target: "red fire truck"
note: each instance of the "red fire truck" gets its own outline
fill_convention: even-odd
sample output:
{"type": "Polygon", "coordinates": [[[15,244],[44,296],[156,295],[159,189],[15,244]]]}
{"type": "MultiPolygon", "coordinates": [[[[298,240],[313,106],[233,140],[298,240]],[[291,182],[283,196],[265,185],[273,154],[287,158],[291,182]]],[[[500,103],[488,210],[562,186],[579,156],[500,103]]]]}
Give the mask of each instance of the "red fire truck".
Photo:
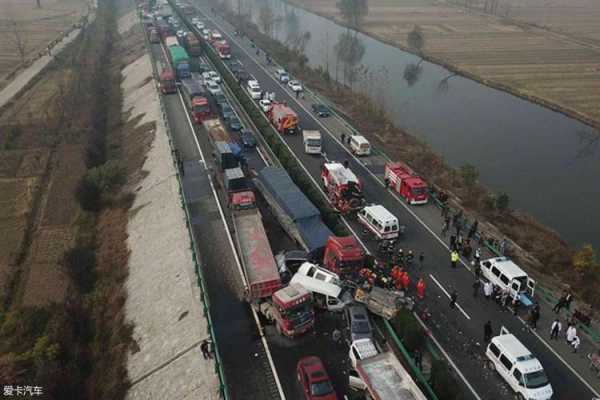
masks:
{"type": "Polygon", "coordinates": [[[327,162],[323,164],[321,174],[322,180],[330,201],[337,210],[344,214],[360,210],[364,205],[364,197],[362,193],[362,187],[360,181],[350,169],[338,162],[327,162]]]}
{"type": "Polygon", "coordinates": [[[399,162],[388,162],[385,166],[385,178],[389,181],[389,186],[409,203],[414,205],[419,204],[426,204],[428,201],[428,187],[424,180],[419,177],[413,170],[403,163],[399,162]]]}
{"type": "Polygon", "coordinates": [[[283,103],[274,102],[271,107],[267,114],[270,121],[274,126],[279,133],[284,134],[295,134],[298,130],[298,126],[299,120],[297,114],[289,107],[283,103]]]}

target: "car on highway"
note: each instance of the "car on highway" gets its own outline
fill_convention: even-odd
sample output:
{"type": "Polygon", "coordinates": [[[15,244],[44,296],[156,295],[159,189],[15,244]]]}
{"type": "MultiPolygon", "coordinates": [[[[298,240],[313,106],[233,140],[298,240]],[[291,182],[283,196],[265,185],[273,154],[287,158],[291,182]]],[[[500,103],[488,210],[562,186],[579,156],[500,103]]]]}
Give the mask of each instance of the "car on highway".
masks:
{"type": "Polygon", "coordinates": [[[205,28],[206,29],[203,29],[201,33],[204,40],[208,40],[209,38],[210,31],[209,30],[205,28]]]}
{"type": "Polygon", "coordinates": [[[206,85],[210,82],[213,82],[213,80],[209,72],[211,71],[207,71],[202,73],[202,80],[205,85],[206,85]]]}
{"type": "Polygon", "coordinates": [[[257,143],[256,139],[252,133],[251,131],[244,129],[240,131],[240,137],[242,145],[247,148],[251,148],[256,147],[257,143]]]}
{"type": "Polygon", "coordinates": [[[337,400],[337,396],[335,392],[331,381],[320,358],[313,356],[310,356],[300,359],[297,365],[297,377],[299,382],[302,386],[306,400],[337,400]]]}
{"type": "Polygon", "coordinates": [[[363,305],[353,305],[346,308],[346,317],[349,326],[350,342],[353,342],[360,339],[373,339],[373,328],[370,322],[367,310],[363,305]]]}
{"type": "Polygon", "coordinates": [[[208,71],[208,73],[212,80],[217,83],[221,83],[221,78],[219,74],[217,72],[213,71],[208,71]]]}
{"type": "Polygon", "coordinates": [[[303,88],[300,82],[296,80],[292,80],[288,82],[288,85],[291,90],[295,92],[299,92],[303,90],[303,88]]]}
{"type": "Polygon", "coordinates": [[[214,96],[215,103],[218,111],[220,112],[221,108],[226,104],[229,105],[228,101],[226,97],[223,93],[221,93],[214,96]]]}
{"type": "Polygon", "coordinates": [[[260,100],[259,101],[259,106],[264,113],[266,113],[270,110],[271,106],[271,101],[267,99],[262,99],[260,100]]]}
{"type": "Polygon", "coordinates": [[[258,81],[254,80],[248,80],[246,89],[251,98],[256,100],[261,98],[262,92],[259,84],[258,81]]]}
{"type": "Polygon", "coordinates": [[[197,22],[195,25],[198,30],[203,30],[205,28],[205,24],[201,22],[197,22]]]}
{"type": "Polygon", "coordinates": [[[234,75],[239,71],[241,71],[243,68],[243,64],[238,60],[234,59],[230,59],[226,61],[231,71],[234,75]]]}
{"type": "Polygon", "coordinates": [[[201,20],[197,17],[193,17],[191,20],[191,22],[194,24],[196,24],[201,20]]]}
{"type": "Polygon", "coordinates": [[[176,32],[176,36],[179,38],[184,38],[187,33],[183,30],[179,30],[176,32]]]}
{"type": "Polygon", "coordinates": [[[277,69],[275,73],[276,76],[278,80],[282,83],[288,83],[290,79],[288,72],[283,69],[277,69]]]}
{"type": "Polygon", "coordinates": [[[220,86],[216,83],[210,80],[206,86],[207,89],[211,95],[215,96],[220,93],[222,94],[222,91],[220,86]]]}
{"type": "Polygon", "coordinates": [[[233,115],[227,119],[229,129],[232,131],[240,131],[243,127],[238,117],[235,114],[233,115]]]}
{"type": "Polygon", "coordinates": [[[226,103],[220,107],[219,112],[220,116],[224,119],[225,119],[234,114],[234,112],[230,104],[226,103]]]}
{"type": "Polygon", "coordinates": [[[330,116],[331,114],[329,108],[323,104],[319,103],[314,103],[316,104],[312,104],[312,109],[314,113],[320,117],[321,117],[325,118],[330,116]]]}

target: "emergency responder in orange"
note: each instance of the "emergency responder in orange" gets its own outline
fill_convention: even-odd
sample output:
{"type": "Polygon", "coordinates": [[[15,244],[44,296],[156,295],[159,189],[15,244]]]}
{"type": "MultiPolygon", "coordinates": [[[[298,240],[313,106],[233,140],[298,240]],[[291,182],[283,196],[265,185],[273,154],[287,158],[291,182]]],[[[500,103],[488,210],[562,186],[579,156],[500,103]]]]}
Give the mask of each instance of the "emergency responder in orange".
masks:
{"type": "Polygon", "coordinates": [[[409,284],[410,284],[410,280],[409,276],[407,272],[403,272],[403,274],[401,278],[402,286],[405,291],[408,290],[409,284]]]}
{"type": "Polygon", "coordinates": [[[419,278],[418,282],[416,286],[417,291],[417,295],[419,299],[424,299],[425,289],[426,286],[424,281],[423,278],[419,278]]]}

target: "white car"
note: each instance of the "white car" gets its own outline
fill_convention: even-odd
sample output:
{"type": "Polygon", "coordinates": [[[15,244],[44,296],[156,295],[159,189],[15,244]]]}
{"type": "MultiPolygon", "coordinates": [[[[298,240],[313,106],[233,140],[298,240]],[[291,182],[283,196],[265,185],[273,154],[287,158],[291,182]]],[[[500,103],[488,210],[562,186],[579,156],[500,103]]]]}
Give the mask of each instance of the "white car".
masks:
{"type": "Polygon", "coordinates": [[[288,85],[292,91],[297,92],[299,92],[303,90],[302,85],[296,80],[292,80],[288,82],[288,85]]]}
{"type": "Polygon", "coordinates": [[[220,86],[216,83],[212,81],[209,81],[206,86],[207,89],[210,94],[211,92],[211,95],[215,96],[218,94],[222,94],[222,91],[220,86]]]}
{"type": "Polygon", "coordinates": [[[194,25],[196,26],[198,30],[203,30],[205,28],[205,24],[201,22],[198,22],[194,25]]]}
{"type": "Polygon", "coordinates": [[[209,38],[210,31],[207,29],[203,29],[202,32],[202,36],[204,40],[208,40],[209,38]]]}
{"type": "Polygon", "coordinates": [[[186,36],[186,32],[182,30],[180,30],[176,32],[176,36],[180,38],[181,37],[182,37],[186,36]]]}
{"type": "Polygon", "coordinates": [[[204,84],[204,85],[208,85],[209,83],[214,82],[209,72],[203,72],[202,75],[202,80],[204,84]]]}
{"type": "Polygon", "coordinates": [[[267,99],[262,99],[260,100],[259,101],[259,106],[264,113],[266,113],[270,110],[271,106],[271,101],[267,99]]]}
{"type": "Polygon", "coordinates": [[[213,81],[217,83],[217,84],[221,83],[221,78],[219,74],[217,72],[213,71],[209,71],[207,72],[212,80],[213,81]]]}
{"type": "Polygon", "coordinates": [[[262,93],[259,83],[255,80],[248,80],[246,89],[252,99],[257,100],[261,99],[262,93]]]}

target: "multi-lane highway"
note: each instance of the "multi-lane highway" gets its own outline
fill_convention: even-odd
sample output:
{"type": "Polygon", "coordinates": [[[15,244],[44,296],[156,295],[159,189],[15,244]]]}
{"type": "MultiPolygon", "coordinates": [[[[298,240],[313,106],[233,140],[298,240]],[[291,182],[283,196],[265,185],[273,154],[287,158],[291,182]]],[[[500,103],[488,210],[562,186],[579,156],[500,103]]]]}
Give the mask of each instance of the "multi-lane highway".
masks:
{"type": "MultiPolygon", "coordinates": [[[[562,356],[547,345],[545,332],[540,335],[526,331],[522,322],[511,314],[501,310],[493,303],[488,303],[471,295],[473,275],[467,268],[451,269],[449,265],[449,256],[446,243],[436,233],[439,227],[432,211],[414,210],[402,203],[385,189],[380,179],[381,165],[377,160],[366,160],[368,165],[350,155],[347,148],[339,142],[339,132],[332,131],[309,111],[306,101],[297,100],[286,87],[279,84],[272,73],[242,39],[233,35],[232,27],[210,13],[208,4],[198,4],[213,28],[218,28],[228,40],[232,48],[232,54],[244,64],[246,70],[259,81],[263,90],[275,93],[278,100],[287,102],[299,115],[303,129],[319,129],[324,135],[324,148],[330,160],[348,160],[351,168],[363,182],[365,195],[369,201],[381,204],[394,213],[407,228],[407,234],[402,244],[403,248],[426,252],[426,262],[423,270],[418,273],[427,280],[427,297],[424,303],[433,315],[429,327],[464,378],[472,387],[472,398],[493,399],[512,398],[507,388],[492,371],[484,369],[483,344],[483,324],[488,320],[492,321],[496,333],[503,325],[517,336],[541,361],[553,385],[557,399],[590,399],[594,396],[592,384],[596,384],[572,369],[562,356]],[[449,309],[447,294],[454,288],[459,294],[457,309],[449,309]]],[[[322,159],[304,154],[301,136],[283,136],[285,142],[313,178],[318,181],[322,159]]],[[[550,314],[542,315],[539,328],[544,330],[551,320],[550,314]]],[[[362,230],[355,221],[349,219],[348,223],[355,233],[362,230]]],[[[374,242],[365,242],[367,248],[374,250],[374,242]]],[[[276,366],[279,372],[278,358],[274,357],[276,366]]],[[[298,348],[292,344],[291,350],[298,348]]]]}

